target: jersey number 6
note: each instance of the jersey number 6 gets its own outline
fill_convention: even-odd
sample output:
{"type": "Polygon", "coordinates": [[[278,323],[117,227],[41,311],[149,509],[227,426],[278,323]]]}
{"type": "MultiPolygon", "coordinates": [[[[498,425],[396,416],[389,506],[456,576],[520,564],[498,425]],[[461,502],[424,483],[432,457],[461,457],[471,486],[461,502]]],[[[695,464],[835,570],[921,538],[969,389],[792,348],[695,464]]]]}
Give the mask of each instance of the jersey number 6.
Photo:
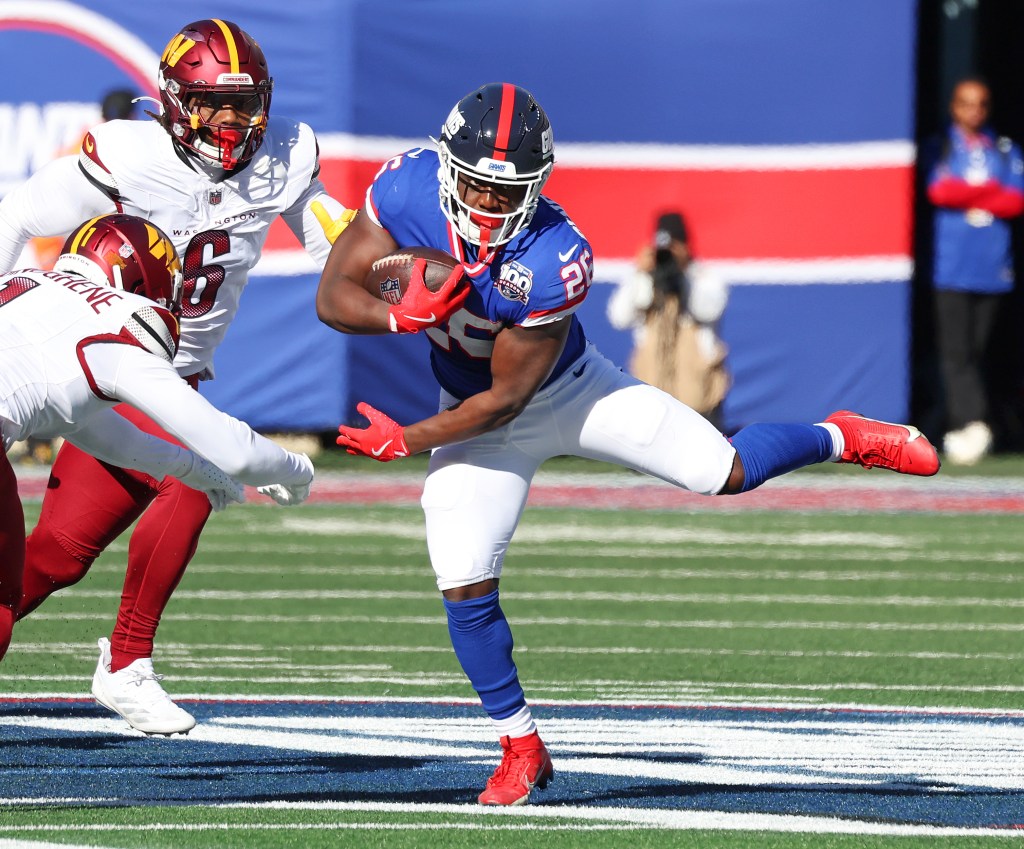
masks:
{"type": "Polygon", "coordinates": [[[230,235],[225,230],[212,230],[200,233],[193,237],[186,248],[183,263],[183,290],[181,313],[183,318],[197,318],[209,312],[216,299],[216,293],[225,280],[225,269],[222,265],[204,263],[230,252],[230,235]],[[210,249],[207,260],[207,245],[210,249]]]}

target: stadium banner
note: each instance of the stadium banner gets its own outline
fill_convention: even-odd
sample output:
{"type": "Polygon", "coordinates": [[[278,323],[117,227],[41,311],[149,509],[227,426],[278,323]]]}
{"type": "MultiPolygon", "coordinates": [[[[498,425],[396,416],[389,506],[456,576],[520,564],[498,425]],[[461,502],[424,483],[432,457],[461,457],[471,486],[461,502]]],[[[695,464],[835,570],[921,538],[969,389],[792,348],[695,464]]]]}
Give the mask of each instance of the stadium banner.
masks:
{"type": "MultiPolygon", "coordinates": [[[[467,39],[459,34],[493,31],[494,8],[460,0],[307,0],[287,5],[260,0],[221,0],[215,13],[235,21],[261,42],[275,80],[272,111],[309,123],[319,135],[323,182],[341,202],[358,207],[380,162],[409,147],[429,144],[454,102],[480,83],[510,79],[530,89],[549,113],[555,130],[557,166],[545,192],[564,207],[595,246],[597,280],[579,316],[599,349],[625,364],[632,339],[607,325],[605,303],[662,211],[677,209],[686,216],[695,255],[730,282],[730,300],[721,326],[735,383],[724,404],[723,425],[728,432],[752,421],[819,420],[839,406],[892,420],[906,417],[909,389],[909,292],[912,234],[915,7],[913,0],[862,0],[854,5],[802,0],[637,0],[627,6],[610,0],[522,0],[517,4],[515,49],[496,50],[491,38],[467,39]]],[[[320,325],[313,304],[318,271],[279,222],[247,287],[243,307],[216,356],[217,380],[202,386],[212,401],[263,430],[328,430],[355,417],[355,403],[365,399],[406,423],[433,412],[437,402],[421,339],[345,337],[320,325]]],[[[182,24],[211,15],[210,4],[184,0],[173,7],[116,0],[0,0],[0,64],[8,84],[0,101],[0,194],[79,140],[84,129],[99,119],[99,100],[108,89],[127,87],[152,98],[159,53],[182,24]]]]}

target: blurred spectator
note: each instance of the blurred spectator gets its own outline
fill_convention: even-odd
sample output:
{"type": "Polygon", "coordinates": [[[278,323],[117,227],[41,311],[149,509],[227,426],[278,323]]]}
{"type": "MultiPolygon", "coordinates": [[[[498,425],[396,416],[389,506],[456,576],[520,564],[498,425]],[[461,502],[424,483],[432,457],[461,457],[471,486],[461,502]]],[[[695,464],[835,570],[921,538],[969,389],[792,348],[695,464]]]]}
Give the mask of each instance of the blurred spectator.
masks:
{"type": "Polygon", "coordinates": [[[119,119],[136,119],[134,100],[139,96],[133,91],[128,89],[115,89],[108,92],[101,100],[101,118],[103,122],[119,119]]]}
{"type": "Polygon", "coordinates": [[[950,105],[951,124],[945,134],[934,140],[926,156],[928,200],[934,205],[934,284],[937,344],[945,392],[946,433],[943,448],[947,459],[954,464],[972,465],[991,450],[993,439],[990,419],[991,407],[986,377],[986,359],[996,318],[1007,294],[1014,288],[1014,277],[1010,220],[1024,213],[1024,163],[1019,146],[1006,137],[998,137],[988,125],[991,90],[978,78],[966,78],[955,84],[950,105]]]}
{"type": "Polygon", "coordinates": [[[633,273],[622,282],[609,300],[607,313],[610,323],[618,329],[634,329],[634,348],[628,367],[634,376],[669,393],[713,421],[717,419],[720,406],[732,381],[725,365],[727,349],[718,336],[717,326],[726,306],[728,295],[726,283],[695,261],[691,254],[685,220],[678,211],[659,215],[653,240],[639,249],[633,273]]]}

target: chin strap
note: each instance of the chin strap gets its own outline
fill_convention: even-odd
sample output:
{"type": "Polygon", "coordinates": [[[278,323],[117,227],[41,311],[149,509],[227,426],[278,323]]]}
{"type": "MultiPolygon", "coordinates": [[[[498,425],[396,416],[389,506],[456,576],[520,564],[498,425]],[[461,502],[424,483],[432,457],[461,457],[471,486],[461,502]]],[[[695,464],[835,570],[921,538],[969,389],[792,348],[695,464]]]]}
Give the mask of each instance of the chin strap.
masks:
{"type": "Polygon", "coordinates": [[[489,245],[491,233],[491,228],[483,225],[478,225],[479,229],[479,240],[478,263],[485,263],[489,249],[489,245]]]}

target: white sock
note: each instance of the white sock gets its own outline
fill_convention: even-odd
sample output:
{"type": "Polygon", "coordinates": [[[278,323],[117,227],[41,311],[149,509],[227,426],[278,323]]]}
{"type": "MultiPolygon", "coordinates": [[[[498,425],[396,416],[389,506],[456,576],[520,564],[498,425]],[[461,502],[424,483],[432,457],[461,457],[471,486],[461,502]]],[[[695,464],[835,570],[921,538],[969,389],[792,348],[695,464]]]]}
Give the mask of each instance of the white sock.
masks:
{"type": "Polygon", "coordinates": [[[525,706],[514,714],[502,719],[491,719],[499,737],[507,736],[513,738],[528,736],[536,731],[536,727],[529,706],[525,706]]]}
{"type": "Polygon", "coordinates": [[[829,422],[817,423],[817,426],[822,427],[829,431],[832,437],[833,446],[829,461],[836,462],[840,460],[845,448],[845,440],[841,431],[837,425],[829,422]]]}

